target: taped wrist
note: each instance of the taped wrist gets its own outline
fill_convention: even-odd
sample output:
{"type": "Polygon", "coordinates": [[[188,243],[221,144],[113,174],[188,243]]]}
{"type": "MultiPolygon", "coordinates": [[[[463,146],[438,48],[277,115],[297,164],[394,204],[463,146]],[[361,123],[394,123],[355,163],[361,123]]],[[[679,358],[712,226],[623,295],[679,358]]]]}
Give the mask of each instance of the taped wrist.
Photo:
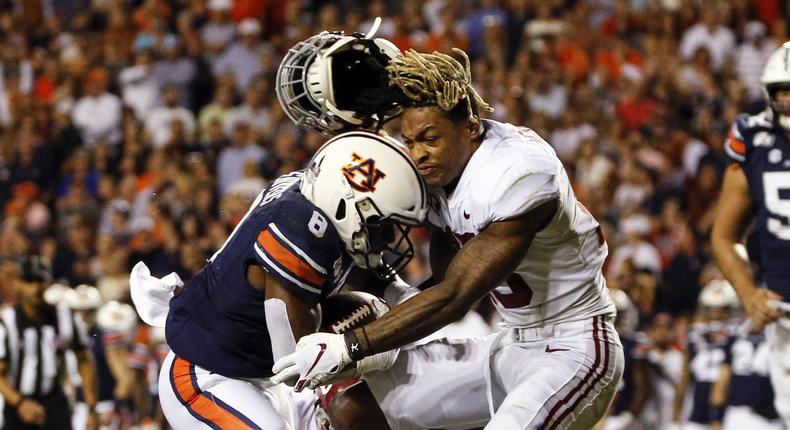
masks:
{"type": "Polygon", "coordinates": [[[389,369],[394,363],[398,355],[399,349],[393,350],[367,356],[356,362],[356,375],[362,375],[372,371],[389,369]]]}
{"type": "Polygon", "coordinates": [[[393,281],[385,288],[383,300],[391,307],[395,307],[420,292],[420,290],[411,286],[404,281],[397,275],[395,275],[393,281]]]}

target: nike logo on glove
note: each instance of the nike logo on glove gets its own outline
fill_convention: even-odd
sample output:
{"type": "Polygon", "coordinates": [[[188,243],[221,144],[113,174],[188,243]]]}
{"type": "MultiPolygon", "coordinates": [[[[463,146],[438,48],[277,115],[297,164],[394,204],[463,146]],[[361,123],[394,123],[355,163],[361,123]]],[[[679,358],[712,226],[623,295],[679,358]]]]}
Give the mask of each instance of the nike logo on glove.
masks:
{"type": "Polygon", "coordinates": [[[550,353],[562,351],[568,351],[571,349],[563,348],[551,349],[547,344],[545,351],[546,353],[550,353]]]}
{"type": "MultiPolygon", "coordinates": [[[[313,363],[308,371],[303,374],[308,375],[316,366],[326,350],[327,346],[325,343],[319,343],[320,350],[317,355],[313,363]]],[[[296,391],[301,391],[307,381],[306,379],[300,379],[295,386],[296,391]]]]}

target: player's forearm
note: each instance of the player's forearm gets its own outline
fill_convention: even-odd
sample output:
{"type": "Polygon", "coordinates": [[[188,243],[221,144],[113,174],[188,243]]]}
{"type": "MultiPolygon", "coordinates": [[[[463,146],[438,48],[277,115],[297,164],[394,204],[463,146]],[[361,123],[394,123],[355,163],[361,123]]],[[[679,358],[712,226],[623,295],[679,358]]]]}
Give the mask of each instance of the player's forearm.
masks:
{"type": "Polygon", "coordinates": [[[78,354],[78,370],[83,382],[83,391],[85,403],[90,406],[95,406],[97,402],[96,366],[92,358],[86,351],[84,351],[78,354]]]}
{"type": "Polygon", "coordinates": [[[118,400],[124,400],[129,398],[132,390],[134,377],[132,368],[127,365],[127,358],[129,353],[127,347],[116,346],[105,349],[105,356],[109,369],[116,381],[116,393],[119,395],[118,400]]]}
{"type": "Polygon", "coordinates": [[[479,300],[504,281],[517,267],[524,257],[535,235],[557,211],[557,200],[551,200],[516,218],[489,224],[481,234],[473,238],[456,254],[445,273],[443,281],[406,301],[378,320],[354,332],[359,340],[362,355],[368,355],[402,346],[420,339],[449,323],[459,319],[479,300]]]}
{"type": "Polygon", "coordinates": [[[755,283],[751,272],[746,262],[736,253],[735,248],[737,241],[727,235],[723,234],[714,226],[711,242],[713,253],[722,273],[731,284],[741,298],[745,297],[754,292],[757,287],[755,283]]]}
{"type": "Polygon", "coordinates": [[[731,165],[725,173],[720,197],[717,207],[717,212],[711,235],[711,245],[714,256],[722,272],[726,278],[733,286],[738,294],[742,299],[753,293],[756,286],[746,262],[738,256],[734,246],[742,240],[750,221],[753,217],[751,199],[746,178],[742,170],[736,165],[731,165]]]}
{"type": "Polygon", "coordinates": [[[711,422],[711,429],[720,429],[724,414],[725,409],[727,405],[728,396],[731,378],[731,366],[728,364],[723,364],[721,368],[719,379],[714,384],[711,390],[710,400],[711,412],[710,410],[711,422]]]}
{"type": "Polygon", "coordinates": [[[320,311],[312,303],[292,292],[273,277],[268,274],[261,266],[252,265],[247,268],[247,279],[254,287],[265,292],[264,312],[272,346],[272,352],[275,359],[293,352],[297,339],[316,331],[320,322],[320,311]]]}
{"type": "Polygon", "coordinates": [[[411,298],[389,312],[382,318],[365,327],[365,332],[358,328],[356,332],[361,342],[363,351],[366,355],[399,347],[418,340],[432,333],[442,327],[463,317],[473,304],[482,298],[503,281],[507,275],[513,272],[528,246],[515,239],[503,239],[494,235],[481,235],[471,240],[456,257],[448,269],[443,281],[411,298]]]}
{"type": "Polygon", "coordinates": [[[461,318],[465,312],[460,304],[451,297],[440,284],[411,298],[375,322],[355,331],[366,355],[393,349],[421,339],[444,326],[461,318]]]}
{"type": "Polygon", "coordinates": [[[22,398],[22,394],[14,389],[8,382],[5,375],[0,376],[0,396],[4,397],[6,405],[14,406],[18,405],[22,398]]]}
{"type": "Polygon", "coordinates": [[[686,355],[680,379],[675,388],[675,396],[673,406],[673,411],[672,418],[673,422],[677,422],[681,418],[684,400],[690,377],[690,371],[688,357],[686,355]]]}
{"type": "Polygon", "coordinates": [[[719,378],[712,386],[710,398],[710,404],[715,407],[722,407],[726,406],[728,395],[731,374],[730,370],[730,366],[725,364],[721,366],[721,369],[719,378]]]}

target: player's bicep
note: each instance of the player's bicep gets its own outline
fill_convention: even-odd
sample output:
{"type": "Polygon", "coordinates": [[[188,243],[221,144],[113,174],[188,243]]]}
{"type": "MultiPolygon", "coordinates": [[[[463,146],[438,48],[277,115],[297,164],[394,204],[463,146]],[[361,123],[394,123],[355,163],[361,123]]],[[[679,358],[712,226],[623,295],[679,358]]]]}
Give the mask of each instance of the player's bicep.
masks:
{"type": "Polygon", "coordinates": [[[713,226],[712,237],[715,241],[725,241],[730,244],[741,241],[753,215],[753,205],[749,191],[747,178],[741,167],[733,163],[726,169],[716,215],[713,226]]]}
{"type": "Polygon", "coordinates": [[[537,233],[544,228],[557,211],[558,203],[557,199],[552,199],[523,214],[504,221],[491,223],[477,236],[466,243],[460,250],[449,266],[443,284],[456,286],[454,293],[463,305],[470,305],[500,284],[515,270],[526,254],[532,241],[537,233]]]}

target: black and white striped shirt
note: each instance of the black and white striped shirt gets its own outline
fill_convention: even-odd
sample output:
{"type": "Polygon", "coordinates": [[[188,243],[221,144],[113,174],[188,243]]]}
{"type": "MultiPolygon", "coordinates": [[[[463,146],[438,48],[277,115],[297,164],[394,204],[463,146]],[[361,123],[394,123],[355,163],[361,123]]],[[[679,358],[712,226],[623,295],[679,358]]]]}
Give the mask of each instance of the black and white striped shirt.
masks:
{"type": "Polygon", "coordinates": [[[75,316],[67,306],[59,306],[43,305],[40,311],[40,317],[36,320],[28,319],[20,307],[6,307],[0,311],[0,360],[6,363],[6,377],[13,387],[23,395],[36,398],[48,395],[58,386],[60,379],[58,373],[63,366],[64,352],[68,349],[81,352],[88,344],[87,327],[83,320],[75,316]]]}

